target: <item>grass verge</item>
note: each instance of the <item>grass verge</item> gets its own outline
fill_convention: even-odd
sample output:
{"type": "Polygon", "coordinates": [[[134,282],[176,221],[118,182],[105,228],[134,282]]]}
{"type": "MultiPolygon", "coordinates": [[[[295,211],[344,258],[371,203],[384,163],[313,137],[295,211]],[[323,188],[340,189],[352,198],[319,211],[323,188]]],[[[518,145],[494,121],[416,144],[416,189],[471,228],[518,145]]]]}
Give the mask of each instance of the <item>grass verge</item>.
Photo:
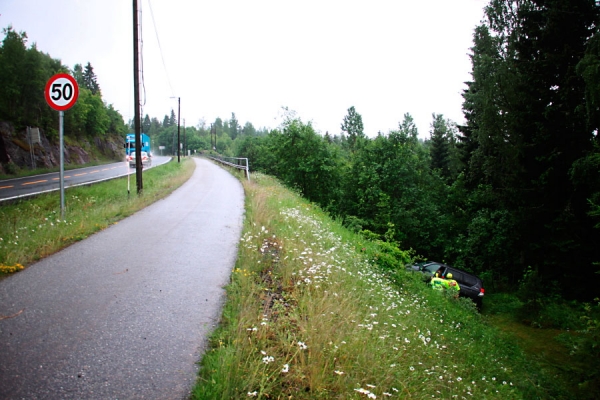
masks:
{"type": "Polygon", "coordinates": [[[184,183],[194,171],[195,164],[191,158],[184,158],[181,163],[172,162],[147,170],[143,173],[144,193],[138,196],[136,192],[135,174],[130,176],[131,194],[127,193],[127,177],[91,185],[68,188],[65,192],[65,219],[61,221],[60,204],[60,193],[57,191],[0,206],[0,277],[15,272],[36,261],[113,224],[169,194],[184,183]]]}
{"type": "Polygon", "coordinates": [[[469,300],[451,298],[427,288],[419,278],[402,270],[384,275],[377,266],[375,243],[349,232],[316,207],[285,188],[272,178],[255,173],[251,182],[243,181],[246,194],[246,216],[236,265],[227,288],[228,297],[220,325],[211,338],[210,348],[202,359],[197,385],[192,394],[193,399],[235,399],[250,398],[277,399],[444,398],[510,399],[561,398],[546,376],[537,370],[535,361],[529,360],[510,336],[487,324],[469,300]]]}

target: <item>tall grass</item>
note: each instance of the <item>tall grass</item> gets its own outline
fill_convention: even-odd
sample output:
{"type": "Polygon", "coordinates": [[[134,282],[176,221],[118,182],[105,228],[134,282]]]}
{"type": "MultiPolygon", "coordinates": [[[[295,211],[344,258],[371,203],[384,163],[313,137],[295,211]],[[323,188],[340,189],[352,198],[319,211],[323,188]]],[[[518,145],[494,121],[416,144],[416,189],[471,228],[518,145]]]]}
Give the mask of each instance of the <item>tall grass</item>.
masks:
{"type": "Polygon", "coordinates": [[[427,288],[418,277],[403,270],[384,275],[376,266],[374,243],[346,230],[320,210],[283,187],[274,179],[255,173],[251,182],[243,182],[246,193],[246,217],[237,262],[227,289],[228,298],[220,325],[211,338],[211,347],[203,357],[197,385],[192,395],[193,399],[230,399],[253,398],[273,399],[434,398],[486,398],[495,399],[550,398],[554,395],[545,389],[544,376],[537,373],[535,363],[525,357],[516,344],[486,323],[469,300],[452,298],[427,288]]]}
{"type": "Polygon", "coordinates": [[[60,195],[58,191],[19,201],[0,205],[0,277],[38,260],[115,223],[167,195],[186,181],[194,171],[195,163],[190,159],[185,159],[180,163],[173,162],[144,171],[143,176],[144,187],[141,196],[136,194],[135,174],[130,175],[131,195],[127,190],[127,177],[91,185],[65,189],[65,218],[61,220],[60,205],[60,195]]]}

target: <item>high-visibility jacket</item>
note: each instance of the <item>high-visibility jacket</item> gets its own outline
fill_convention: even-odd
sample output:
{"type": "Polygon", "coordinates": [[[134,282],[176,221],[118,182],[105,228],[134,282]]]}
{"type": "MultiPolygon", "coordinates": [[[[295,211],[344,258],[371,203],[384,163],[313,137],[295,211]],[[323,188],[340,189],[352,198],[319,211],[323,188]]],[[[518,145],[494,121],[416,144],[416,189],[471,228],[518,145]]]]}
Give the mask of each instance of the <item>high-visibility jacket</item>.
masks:
{"type": "Polygon", "coordinates": [[[460,290],[460,287],[457,281],[453,279],[444,279],[442,283],[443,287],[449,290],[454,290],[457,292],[461,291],[460,290]]]}
{"type": "Polygon", "coordinates": [[[430,282],[430,286],[431,285],[433,289],[438,290],[443,290],[444,288],[444,279],[437,277],[433,277],[430,282]]]}

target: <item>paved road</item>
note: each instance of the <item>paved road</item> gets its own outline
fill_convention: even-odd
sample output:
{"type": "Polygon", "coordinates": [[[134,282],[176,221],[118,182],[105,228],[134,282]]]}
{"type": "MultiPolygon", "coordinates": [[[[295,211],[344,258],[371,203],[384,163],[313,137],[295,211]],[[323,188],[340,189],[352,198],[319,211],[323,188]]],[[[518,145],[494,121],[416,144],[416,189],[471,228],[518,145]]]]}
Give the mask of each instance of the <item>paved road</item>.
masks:
{"type": "Polygon", "coordinates": [[[197,168],[190,180],[170,196],[99,233],[27,268],[0,282],[0,318],[10,316],[0,320],[0,399],[186,399],[194,382],[199,360],[209,333],[218,322],[224,297],[224,287],[234,264],[241,230],[243,210],[243,190],[240,183],[227,172],[204,159],[196,160],[197,168]]]}
{"type": "MultiPolygon", "coordinates": [[[[34,195],[36,194],[60,190],[60,176],[59,172],[45,174],[4,180],[0,180],[0,202],[34,195]]],[[[135,168],[130,168],[128,162],[121,162],[64,171],[64,181],[65,189],[90,183],[108,180],[123,176],[130,175],[135,183],[135,168]]],[[[144,167],[144,171],[170,161],[172,157],[162,156],[153,156],[152,166],[144,167]]]]}

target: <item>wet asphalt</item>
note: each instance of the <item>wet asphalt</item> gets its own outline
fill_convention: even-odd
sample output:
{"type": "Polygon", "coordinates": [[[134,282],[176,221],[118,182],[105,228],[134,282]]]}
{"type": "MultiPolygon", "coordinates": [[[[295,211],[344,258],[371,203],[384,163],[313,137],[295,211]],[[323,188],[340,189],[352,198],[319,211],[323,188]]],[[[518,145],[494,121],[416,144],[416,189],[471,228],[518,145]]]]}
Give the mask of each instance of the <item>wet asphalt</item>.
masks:
{"type": "Polygon", "coordinates": [[[0,399],[187,399],[198,370],[197,364],[207,343],[207,337],[218,323],[225,296],[224,289],[234,264],[243,220],[244,195],[242,185],[226,171],[204,159],[196,159],[197,167],[191,179],[168,197],[102,231],[55,254],[0,282],[0,399]]]}

